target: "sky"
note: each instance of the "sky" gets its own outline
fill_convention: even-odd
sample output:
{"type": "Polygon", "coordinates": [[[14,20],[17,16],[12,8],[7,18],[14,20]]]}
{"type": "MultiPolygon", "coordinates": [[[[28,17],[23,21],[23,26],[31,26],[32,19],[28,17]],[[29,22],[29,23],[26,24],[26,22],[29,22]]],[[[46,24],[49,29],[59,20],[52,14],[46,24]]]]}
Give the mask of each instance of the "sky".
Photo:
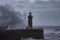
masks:
{"type": "MultiPolygon", "coordinates": [[[[23,15],[25,12],[28,16],[29,11],[31,11],[33,16],[33,26],[60,26],[60,0],[0,0],[0,5],[8,4],[13,6],[14,7],[16,11],[18,11],[23,15]]],[[[27,19],[26,18],[26,20],[27,20],[27,19]]]]}
{"type": "MultiPolygon", "coordinates": [[[[13,6],[11,7],[14,7],[16,11],[19,11],[22,15],[26,13],[28,16],[28,14],[31,10],[33,17],[33,26],[36,26],[34,27],[39,26],[37,27],[42,26],[60,26],[60,0],[0,0],[0,5],[3,5],[8,4],[13,6]]],[[[52,32],[53,32],[55,31],[52,29],[48,29],[44,31],[45,33],[52,32]],[[52,31],[52,30],[53,30],[53,31],[52,31]]],[[[22,24],[18,24],[18,26],[19,26],[18,28],[20,27],[21,28],[20,26],[19,25],[20,25],[22,24]]],[[[16,29],[17,27],[15,27],[16,25],[14,26],[16,29]]],[[[26,19],[27,21],[27,16],[26,19]]]]}

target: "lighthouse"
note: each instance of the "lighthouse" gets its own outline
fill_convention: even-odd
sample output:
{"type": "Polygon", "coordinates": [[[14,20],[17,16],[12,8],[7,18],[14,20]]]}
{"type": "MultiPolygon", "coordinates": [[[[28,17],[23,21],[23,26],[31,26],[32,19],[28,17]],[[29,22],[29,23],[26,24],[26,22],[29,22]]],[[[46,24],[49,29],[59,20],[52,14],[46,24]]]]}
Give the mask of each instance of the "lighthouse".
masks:
{"type": "Polygon", "coordinates": [[[32,29],[32,19],[33,17],[31,11],[30,11],[28,15],[28,27],[26,28],[31,29],[32,29]]]}

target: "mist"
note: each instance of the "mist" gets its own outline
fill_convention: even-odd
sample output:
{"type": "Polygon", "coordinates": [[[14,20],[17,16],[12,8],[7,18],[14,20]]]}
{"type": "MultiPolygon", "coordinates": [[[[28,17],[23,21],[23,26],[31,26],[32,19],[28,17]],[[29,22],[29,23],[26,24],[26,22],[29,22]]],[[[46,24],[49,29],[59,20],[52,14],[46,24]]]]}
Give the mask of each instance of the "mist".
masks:
{"type": "Polygon", "coordinates": [[[9,23],[9,27],[6,29],[20,29],[24,28],[25,25],[24,24],[23,16],[18,12],[14,11],[15,10],[10,7],[8,6],[10,5],[5,5],[7,6],[0,6],[0,15],[1,13],[0,18],[0,25],[4,27],[5,26],[9,23]],[[10,8],[10,9],[9,10],[9,8],[10,8]]]}

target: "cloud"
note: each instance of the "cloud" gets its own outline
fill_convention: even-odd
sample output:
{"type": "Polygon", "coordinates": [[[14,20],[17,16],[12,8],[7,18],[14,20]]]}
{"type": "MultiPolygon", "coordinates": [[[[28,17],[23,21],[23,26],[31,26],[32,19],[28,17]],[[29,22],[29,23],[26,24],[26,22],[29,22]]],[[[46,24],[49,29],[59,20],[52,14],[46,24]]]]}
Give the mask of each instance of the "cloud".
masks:
{"type": "Polygon", "coordinates": [[[34,14],[35,16],[34,21],[35,21],[34,24],[37,23],[35,24],[42,25],[49,25],[53,26],[51,25],[55,26],[53,25],[58,26],[60,23],[59,24],[60,17],[59,19],[60,15],[60,1],[56,1],[52,0],[54,1],[51,0],[47,2],[41,1],[36,1],[34,5],[35,5],[34,10],[35,11],[34,14]],[[43,5],[44,6],[39,6],[39,5],[43,5]],[[42,10],[42,11],[41,12],[41,10],[42,10]],[[35,15],[35,14],[36,14],[37,15],[35,15]],[[39,14],[40,14],[40,15],[39,16],[39,14]],[[37,22],[37,20],[38,20],[38,21],[37,22]]]}
{"type": "Polygon", "coordinates": [[[56,1],[60,1],[60,0],[54,0],[56,1]]]}
{"type": "Polygon", "coordinates": [[[41,1],[45,1],[46,2],[51,0],[39,0],[41,1]]]}
{"type": "Polygon", "coordinates": [[[29,0],[30,3],[34,3],[36,0],[29,0]]]}

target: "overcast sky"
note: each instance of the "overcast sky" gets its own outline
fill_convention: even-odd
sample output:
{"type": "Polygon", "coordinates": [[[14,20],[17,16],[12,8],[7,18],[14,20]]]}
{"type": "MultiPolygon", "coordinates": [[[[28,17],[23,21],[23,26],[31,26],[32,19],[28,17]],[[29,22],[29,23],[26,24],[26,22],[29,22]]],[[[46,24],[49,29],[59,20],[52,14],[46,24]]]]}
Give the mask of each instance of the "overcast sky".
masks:
{"type": "Polygon", "coordinates": [[[60,0],[0,0],[0,5],[3,5],[7,3],[12,5],[15,9],[17,11],[21,12],[21,14],[25,14],[24,13],[28,14],[30,10],[32,12],[33,16],[33,25],[36,26],[60,26],[60,0]]]}

